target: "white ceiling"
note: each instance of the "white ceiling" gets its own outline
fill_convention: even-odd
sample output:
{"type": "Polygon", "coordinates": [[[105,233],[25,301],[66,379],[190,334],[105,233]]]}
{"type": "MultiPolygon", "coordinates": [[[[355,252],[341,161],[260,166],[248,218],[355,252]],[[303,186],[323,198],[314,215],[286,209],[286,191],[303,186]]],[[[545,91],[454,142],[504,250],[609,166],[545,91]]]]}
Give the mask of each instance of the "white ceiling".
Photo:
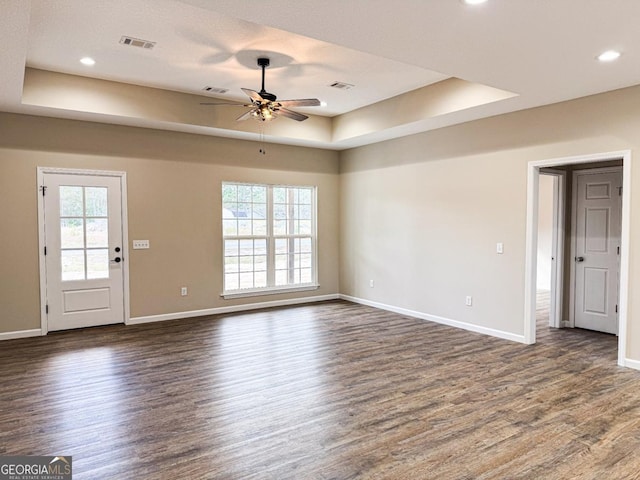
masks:
{"type": "MultiPolygon", "coordinates": [[[[640,0],[490,0],[485,4],[471,7],[458,0],[261,0],[0,0],[0,33],[4,49],[0,61],[0,110],[135,125],[135,120],[25,105],[21,103],[24,66],[198,94],[205,85],[230,89],[224,99],[245,101],[240,87],[260,90],[260,72],[253,62],[264,53],[272,59],[273,67],[267,70],[266,89],[282,98],[318,98],[328,105],[299,111],[332,117],[453,76],[516,93],[514,98],[456,112],[437,122],[425,122],[366,137],[368,142],[607,91],[640,83],[640,31],[636,24],[640,16],[640,0]],[[122,34],[156,42],[153,51],[118,44],[122,34]],[[594,59],[600,52],[614,47],[623,54],[615,63],[601,64],[594,59]],[[327,86],[336,80],[356,85],[346,92],[327,86]],[[91,56],[98,62],[91,68],[78,63],[82,56],[91,56]]],[[[175,128],[147,121],[139,125],[161,128],[175,128]]],[[[211,135],[225,135],[218,129],[211,129],[211,135]]],[[[201,127],[194,127],[193,132],[209,133],[201,127]]],[[[325,148],[338,148],[327,141],[325,148]]],[[[189,132],[188,124],[178,129],[189,132]]]]}

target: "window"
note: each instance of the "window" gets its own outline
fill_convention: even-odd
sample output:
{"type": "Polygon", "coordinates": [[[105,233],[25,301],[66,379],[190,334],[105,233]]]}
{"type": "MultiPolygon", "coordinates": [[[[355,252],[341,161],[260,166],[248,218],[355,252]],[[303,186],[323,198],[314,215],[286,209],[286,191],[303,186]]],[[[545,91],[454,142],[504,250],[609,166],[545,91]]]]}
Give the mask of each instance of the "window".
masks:
{"type": "Polygon", "coordinates": [[[228,183],[222,183],[222,207],[224,262],[224,296],[247,295],[317,287],[315,254],[316,236],[315,228],[316,204],[315,187],[228,183]]]}

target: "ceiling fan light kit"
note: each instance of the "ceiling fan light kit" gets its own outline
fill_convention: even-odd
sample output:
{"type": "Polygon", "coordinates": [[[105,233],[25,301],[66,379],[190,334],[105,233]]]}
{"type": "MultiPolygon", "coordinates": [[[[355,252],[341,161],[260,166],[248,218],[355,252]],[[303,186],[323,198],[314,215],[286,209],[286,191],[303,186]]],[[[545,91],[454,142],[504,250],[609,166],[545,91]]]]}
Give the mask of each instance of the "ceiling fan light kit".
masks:
{"type": "Polygon", "coordinates": [[[276,95],[265,90],[265,70],[270,64],[269,58],[263,57],[257,58],[257,65],[262,69],[262,79],[261,90],[258,92],[252,89],[242,88],[243,92],[249,96],[251,103],[247,104],[219,103],[200,103],[203,105],[233,105],[251,107],[249,111],[237,118],[237,121],[243,121],[250,118],[254,118],[260,121],[267,121],[281,116],[298,121],[305,121],[309,116],[288,109],[298,107],[320,106],[321,102],[317,99],[313,98],[309,99],[283,100],[278,101],[276,95]]]}

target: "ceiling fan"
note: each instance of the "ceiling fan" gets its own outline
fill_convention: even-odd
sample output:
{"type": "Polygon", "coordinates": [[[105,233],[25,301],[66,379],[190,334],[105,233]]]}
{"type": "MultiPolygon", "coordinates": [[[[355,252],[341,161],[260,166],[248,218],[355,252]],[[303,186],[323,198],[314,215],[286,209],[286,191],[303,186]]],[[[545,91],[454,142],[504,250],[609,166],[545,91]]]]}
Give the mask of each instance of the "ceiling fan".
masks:
{"type": "Polygon", "coordinates": [[[288,109],[291,107],[299,107],[320,106],[321,102],[317,99],[277,100],[277,96],[265,90],[265,70],[270,64],[269,58],[261,57],[256,60],[258,65],[262,70],[262,86],[260,92],[245,88],[241,89],[249,96],[251,103],[246,104],[220,103],[205,102],[200,105],[233,105],[238,106],[251,107],[251,109],[236,119],[239,121],[243,121],[251,118],[255,118],[261,121],[266,121],[281,116],[298,121],[305,121],[309,116],[288,109]]]}

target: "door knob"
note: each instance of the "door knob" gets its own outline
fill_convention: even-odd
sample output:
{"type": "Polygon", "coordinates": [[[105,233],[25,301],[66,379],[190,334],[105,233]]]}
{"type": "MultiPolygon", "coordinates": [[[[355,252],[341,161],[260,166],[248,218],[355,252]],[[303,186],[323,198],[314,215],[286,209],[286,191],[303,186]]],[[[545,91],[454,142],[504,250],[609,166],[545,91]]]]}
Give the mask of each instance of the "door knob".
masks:
{"type": "Polygon", "coordinates": [[[582,256],[578,256],[580,257],[575,257],[575,261],[579,263],[584,261],[586,259],[582,256]]]}
{"type": "Polygon", "coordinates": [[[121,262],[121,258],[119,257],[115,257],[113,261],[117,263],[120,263],[121,262]]]}

